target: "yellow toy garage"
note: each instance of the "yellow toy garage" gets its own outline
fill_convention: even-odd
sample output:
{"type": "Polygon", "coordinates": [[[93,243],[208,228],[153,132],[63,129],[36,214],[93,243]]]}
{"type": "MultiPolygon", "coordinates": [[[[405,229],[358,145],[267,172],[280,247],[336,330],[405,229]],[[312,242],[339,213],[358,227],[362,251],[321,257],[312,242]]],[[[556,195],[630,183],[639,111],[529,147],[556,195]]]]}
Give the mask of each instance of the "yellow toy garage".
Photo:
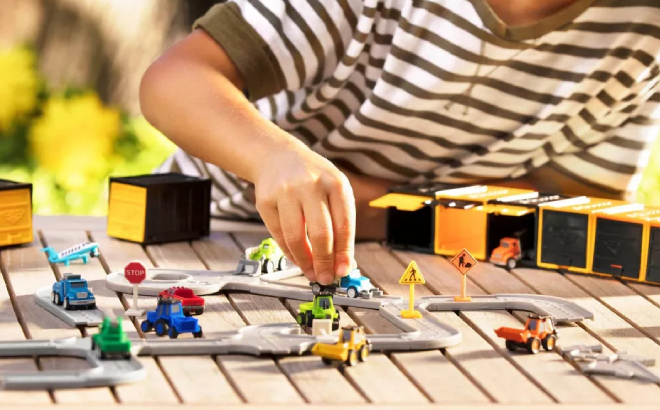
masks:
{"type": "Polygon", "coordinates": [[[32,215],[32,204],[31,200],[32,188],[32,184],[26,183],[22,183],[6,180],[0,180],[0,247],[30,243],[33,241],[32,215]]]}
{"type": "Polygon", "coordinates": [[[387,244],[392,247],[449,256],[455,255],[463,249],[468,249],[476,259],[486,260],[511,269],[521,264],[546,268],[616,276],[641,281],[660,283],[660,210],[621,201],[586,197],[570,197],[527,190],[482,185],[454,188],[438,185],[398,188],[384,196],[371,202],[371,206],[388,209],[387,244]]]}

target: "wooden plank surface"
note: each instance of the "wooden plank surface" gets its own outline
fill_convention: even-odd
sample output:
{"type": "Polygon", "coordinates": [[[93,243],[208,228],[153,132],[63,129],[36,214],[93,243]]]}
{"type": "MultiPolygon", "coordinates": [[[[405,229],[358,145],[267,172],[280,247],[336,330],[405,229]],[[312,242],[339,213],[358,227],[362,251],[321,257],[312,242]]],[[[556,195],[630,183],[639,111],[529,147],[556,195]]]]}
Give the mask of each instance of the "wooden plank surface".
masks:
{"type": "MultiPolygon", "coordinates": [[[[232,380],[225,381],[235,387],[237,395],[249,403],[259,404],[278,403],[301,403],[305,400],[282,372],[276,361],[247,356],[229,355],[221,355],[216,357],[216,361],[224,373],[232,380]],[[273,394],[263,394],[267,391],[273,394]]],[[[205,297],[206,305],[218,306],[200,316],[200,323],[205,332],[223,332],[245,326],[245,312],[239,307],[236,299],[240,294],[234,295],[216,295],[209,297],[205,297]],[[228,310],[229,305],[236,310],[228,310]]],[[[184,268],[202,270],[208,268],[216,270],[223,270],[203,258],[210,253],[209,249],[216,249],[208,242],[209,247],[200,246],[202,259],[199,259],[197,251],[188,244],[181,243],[147,247],[157,266],[184,268]]],[[[223,248],[222,244],[217,252],[238,252],[236,246],[230,238],[225,237],[224,245],[231,248],[223,248]]],[[[258,308],[245,307],[246,310],[258,308]]],[[[274,302],[281,303],[274,298],[274,302]]]]}
{"type": "MultiPolygon", "coordinates": [[[[658,347],[653,341],[645,336],[595,299],[590,296],[564,276],[552,271],[519,268],[512,271],[522,288],[526,286],[527,291],[553,296],[563,297],[575,301],[595,313],[595,319],[586,321],[576,326],[560,328],[560,344],[565,346],[580,344],[589,345],[604,343],[604,353],[614,350],[625,350],[632,354],[649,355],[658,347]]],[[[660,403],[660,386],[646,382],[599,376],[593,376],[600,384],[619,400],[625,403],[645,404],[652,403],[660,403]]],[[[499,292],[498,281],[483,276],[483,281],[489,280],[494,292],[499,292]]],[[[658,368],[650,368],[656,372],[658,368]]]]}
{"type": "MultiPolygon", "coordinates": [[[[447,349],[445,354],[469,376],[471,380],[493,400],[499,403],[543,403],[552,402],[551,398],[538,388],[538,384],[531,380],[497,351],[461,318],[450,312],[437,313],[433,315],[461,331],[463,339],[459,345],[447,349]]],[[[386,249],[377,244],[364,244],[357,247],[356,258],[360,267],[373,276],[378,275],[379,282],[387,293],[408,297],[408,287],[400,285],[398,281],[410,259],[415,259],[428,284],[440,275],[451,275],[451,273],[441,271],[435,266],[428,263],[422,263],[421,255],[400,253],[395,256],[386,249]],[[380,275],[385,273],[385,281],[380,275]]],[[[415,295],[430,295],[434,293],[427,285],[416,285],[415,295]]],[[[433,260],[444,261],[442,257],[432,256],[433,260]]]]}
{"type": "MultiPolygon", "coordinates": [[[[9,288],[4,279],[7,273],[3,254],[0,253],[0,341],[24,340],[25,336],[18,318],[12,304],[9,292],[9,288]]],[[[48,392],[0,391],[0,403],[8,405],[22,405],[26,404],[33,405],[44,405],[52,402],[48,392]]],[[[37,371],[38,368],[34,359],[30,358],[2,358],[0,361],[0,374],[19,371],[37,371]]]]}
{"type": "MultiPolygon", "coordinates": [[[[309,403],[334,403],[343,405],[353,403],[365,403],[364,397],[339,374],[337,370],[326,368],[317,358],[309,357],[289,357],[277,359],[275,363],[284,376],[304,400],[309,403]]],[[[242,248],[248,247],[260,242],[264,237],[263,233],[237,235],[236,241],[227,235],[219,235],[213,236],[206,242],[196,242],[194,246],[198,253],[211,270],[234,270],[242,252],[242,248]]],[[[227,296],[245,322],[249,324],[254,324],[278,322],[295,323],[293,315],[279,299],[252,295],[235,293],[227,296]]]]}
{"type": "MultiPolygon", "coordinates": [[[[3,264],[7,273],[5,279],[8,285],[12,288],[16,299],[15,303],[21,311],[21,317],[28,333],[27,337],[34,339],[53,339],[67,337],[81,337],[80,329],[72,328],[34,302],[33,293],[38,289],[44,287],[52,287],[56,277],[44,253],[40,251],[43,244],[35,241],[31,246],[13,248],[2,251],[3,264]]],[[[53,392],[56,403],[77,403],[100,404],[116,403],[110,388],[94,388],[88,389],[57,390],[53,392]]],[[[43,370],[73,370],[88,369],[89,365],[84,360],[73,358],[38,358],[38,365],[43,370]]],[[[82,266],[78,264],[72,264],[69,268],[71,272],[76,273],[82,266]]]]}
{"type": "MultiPolygon", "coordinates": [[[[517,328],[522,326],[519,320],[507,312],[461,312],[460,316],[488,342],[541,389],[555,401],[566,404],[583,403],[605,403],[612,402],[611,397],[590,380],[576,370],[558,354],[546,354],[530,355],[516,353],[512,354],[505,350],[503,340],[495,335],[494,329],[504,326],[517,328]]],[[[479,263],[469,274],[471,282],[468,288],[468,294],[479,295],[490,293],[534,293],[504,270],[487,263],[479,263]]],[[[442,294],[458,294],[460,287],[460,274],[445,258],[423,255],[419,261],[420,269],[428,268],[433,272],[431,284],[435,292],[442,294]],[[434,279],[439,277],[444,277],[442,283],[434,279]]]]}
{"type": "MultiPolygon", "coordinates": [[[[118,399],[123,404],[172,404],[180,402],[178,394],[162,370],[162,366],[158,362],[157,358],[139,357],[138,359],[147,370],[147,377],[141,382],[118,386],[115,389],[118,399]]],[[[120,271],[129,261],[140,260],[148,268],[153,266],[143,249],[140,245],[108,238],[104,231],[93,231],[88,234],[90,239],[98,243],[101,254],[100,260],[104,263],[105,273],[120,271]]],[[[130,337],[141,337],[142,333],[139,329],[139,321],[125,320],[125,330],[130,337]]],[[[139,297],[138,306],[143,307],[155,307],[155,298],[147,297],[139,297]]],[[[116,295],[123,307],[130,307],[125,295],[116,295]]],[[[128,299],[133,299],[129,294],[128,299]]]]}
{"type": "MultiPolygon", "coordinates": [[[[560,404],[562,409],[609,409],[614,402],[657,405],[660,401],[660,385],[600,376],[585,376],[554,352],[535,355],[510,354],[492,330],[500,326],[521,327],[525,315],[518,312],[442,312],[433,315],[463,332],[463,343],[453,348],[423,352],[373,354],[368,362],[343,370],[326,366],[315,356],[268,359],[245,356],[200,356],[141,358],[149,374],[146,381],[113,389],[101,389],[26,393],[0,392],[0,408],[13,404],[48,405],[54,401],[72,408],[103,405],[146,408],[170,404],[182,408],[255,408],[285,405],[290,410],[311,404],[327,408],[388,405],[423,408],[429,405],[467,404],[472,408],[520,406],[541,410],[560,404]]],[[[660,288],[586,276],[566,275],[535,269],[517,269],[511,273],[484,263],[477,266],[468,276],[468,290],[470,294],[515,293],[540,293],[571,298],[596,313],[596,321],[560,327],[560,345],[605,343],[606,353],[614,349],[660,358],[660,288]]],[[[233,271],[242,249],[255,244],[266,235],[262,229],[257,232],[215,233],[200,241],[146,247],[107,238],[98,219],[85,219],[59,229],[59,222],[47,219],[44,240],[58,249],[86,240],[86,229],[92,230],[90,237],[100,243],[102,257],[85,265],[75,265],[66,270],[83,274],[99,297],[99,306],[121,315],[128,299],[106,290],[102,282],[107,271],[120,270],[129,261],[140,258],[144,264],[179,268],[233,271]]],[[[81,331],[69,328],[33,303],[32,292],[40,286],[50,286],[61,269],[52,270],[37,244],[0,251],[0,265],[7,287],[0,286],[0,340],[80,336],[81,331]]],[[[410,259],[416,260],[428,284],[416,287],[416,295],[457,294],[461,278],[443,257],[391,251],[376,244],[357,245],[357,261],[367,277],[388,293],[408,297],[408,289],[397,282],[410,259]]],[[[206,338],[253,323],[292,322],[300,302],[238,293],[206,296],[206,312],[199,318],[206,338]]],[[[371,333],[401,332],[375,311],[351,308],[342,312],[341,324],[361,324],[371,333]]],[[[0,360],[0,372],[16,369],[36,369],[36,362],[44,368],[70,369],[86,365],[79,360],[59,358],[0,360]]],[[[155,298],[140,297],[141,306],[155,307],[155,298]]],[[[307,286],[305,278],[292,278],[286,283],[307,286]]],[[[143,336],[129,321],[126,328],[134,336],[143,336]]]]}

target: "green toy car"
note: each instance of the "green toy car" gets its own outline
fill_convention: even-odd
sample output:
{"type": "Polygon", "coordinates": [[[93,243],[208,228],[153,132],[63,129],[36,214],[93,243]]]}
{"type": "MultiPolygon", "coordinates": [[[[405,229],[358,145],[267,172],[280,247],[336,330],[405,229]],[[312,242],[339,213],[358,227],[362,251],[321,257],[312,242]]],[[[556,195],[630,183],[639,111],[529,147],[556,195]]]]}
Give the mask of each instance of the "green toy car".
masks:
{"type": "Polygon", "coordinates": [[[287,269],[288,261],[286,257],[275,241],[271,237],[263,240],[259,246],[250,251],[248,258],[253,261],[257,261],[261,263],[261,269],[263,273],[273,273],[276,269],[281,271],[287,269]]]}
{"type": "Polygon", "coordinates": [[[314,319],[332,319],[332,330],[337,330],[339,327],[339,313],[334,307],[332,294],[323,292],[323,293],[314,296],[314,301],[301,304],[299,312],[295,319],[300,326],[311,328],[314,319]]]}
{"type": "Polygon", "coordinates": [[[99,332],[92,336],[92,349],[99,349],[101,359],[108,360],[116,358],[123,359],[131,359],[131,343],[123,329],[122,322],[122,318],[118,317],[114,323],[107,316],[99,326],[99,332]]]}

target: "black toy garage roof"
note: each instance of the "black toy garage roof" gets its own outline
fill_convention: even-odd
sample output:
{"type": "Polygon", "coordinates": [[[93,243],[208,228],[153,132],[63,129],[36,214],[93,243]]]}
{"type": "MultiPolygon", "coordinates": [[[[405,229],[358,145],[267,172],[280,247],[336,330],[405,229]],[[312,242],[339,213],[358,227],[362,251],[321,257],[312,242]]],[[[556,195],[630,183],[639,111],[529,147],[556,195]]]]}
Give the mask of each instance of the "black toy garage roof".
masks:
{"type": "Polygon", "coordinates": [[[7,180],[0,179],[0,191],[5,190],[9,190],[25,188],[32,189],[32,184],[28,183],[24,183],[7,180]]]}
{"type": "Polygon", "coordinates": [[[139,186],[146,187],[165,184],[173,184],[194,182],[201,181],[206,181],[207,179],[175,173],[165,173],[161,174],[151,174],[126,177],[113,177],[109,180],[112,182],[124,183],[139,186]]]}

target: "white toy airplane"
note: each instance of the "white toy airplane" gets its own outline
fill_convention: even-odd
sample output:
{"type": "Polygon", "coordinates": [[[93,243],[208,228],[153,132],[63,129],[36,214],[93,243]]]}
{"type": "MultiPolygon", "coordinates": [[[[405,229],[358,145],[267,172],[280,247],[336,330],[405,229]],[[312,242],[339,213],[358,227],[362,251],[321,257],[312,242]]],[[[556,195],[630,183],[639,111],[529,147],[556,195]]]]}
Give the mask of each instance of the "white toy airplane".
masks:
{"type": "Polygon", "coordinates": [[[49,262],[54,263],[63,263],[67,266],[69,266],[70,262],[74,260],[81,259],[86,265],[89,257],[99,257],[98,243],[92,242],[85,242],[67,249],[57,254],[54,249],[50,247],[48,247],[41,249],[47,253],[49,262]]]}

